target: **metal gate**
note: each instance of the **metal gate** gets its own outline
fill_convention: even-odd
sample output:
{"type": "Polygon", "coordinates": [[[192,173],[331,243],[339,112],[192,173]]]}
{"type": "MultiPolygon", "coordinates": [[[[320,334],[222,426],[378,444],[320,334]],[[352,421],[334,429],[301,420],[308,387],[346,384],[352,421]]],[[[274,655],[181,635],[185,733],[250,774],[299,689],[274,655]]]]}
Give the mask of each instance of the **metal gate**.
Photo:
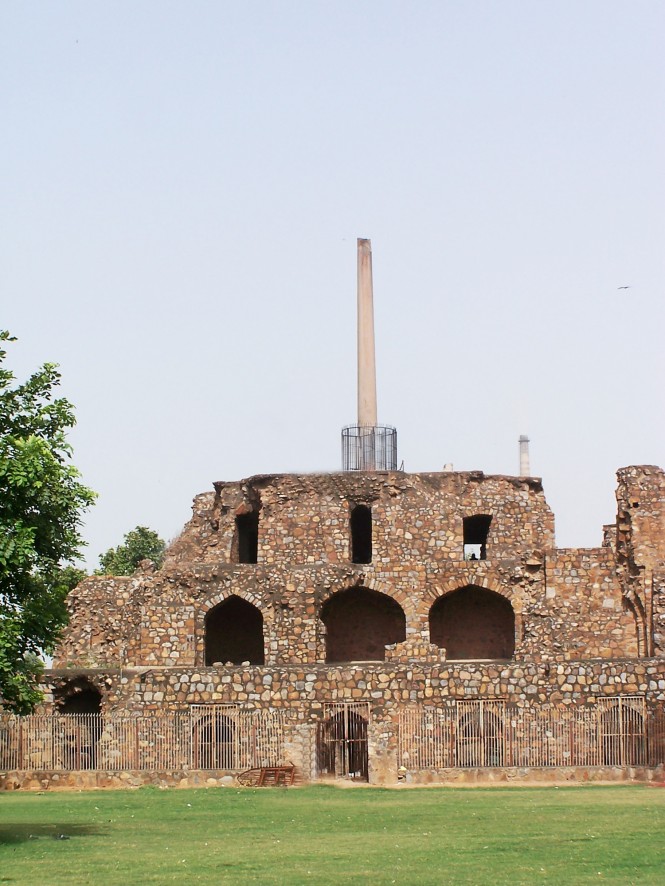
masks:
{"type": "Polygon", "coordinates": [[[600,732],[602,751],[602,764],[608,766],[633,766],[646,765],[645,701],[643,697],[624,696],[616,699],[600,699],[598,703],[600,732]]]}
{"type": "Polygon", "coordinates": [[[191,705],[192,740],[191,745],[192,759],[191,764],[194,769],[234,769],[241,765],[239,760],[240,754],[238,722],[239,711],[233,706],[219,706],[191,705]]]}
{"type": "Polygon", "coordinates": [[[364,781],[368,781],[368,726],[370,714],[369,703],[365,702],[356,703],[331,703],[324,705],[324,719],[317,724],[317,747],[318,769],[320,774],[332,775],[339,778],[347,778],[364,781]]]}
{"type": "Polygon", "coordinates": [[[459,767],[495,767],[504,765],[505,755],[505,703],[501,701],[479,701],[458,702],[456,710],[455,765],[459,767]]]}

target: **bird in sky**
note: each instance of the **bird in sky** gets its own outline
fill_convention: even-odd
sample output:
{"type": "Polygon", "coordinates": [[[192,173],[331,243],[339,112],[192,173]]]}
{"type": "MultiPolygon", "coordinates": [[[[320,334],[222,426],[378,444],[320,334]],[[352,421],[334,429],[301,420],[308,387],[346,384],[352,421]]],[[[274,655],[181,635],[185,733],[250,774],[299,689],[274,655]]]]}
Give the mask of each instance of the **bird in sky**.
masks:
{"type": "Polygon", "coordinates": [[[624,285],[622,286],[617,287],[618,290],[626,290],[632,287],[629,285],[624,285]]]}

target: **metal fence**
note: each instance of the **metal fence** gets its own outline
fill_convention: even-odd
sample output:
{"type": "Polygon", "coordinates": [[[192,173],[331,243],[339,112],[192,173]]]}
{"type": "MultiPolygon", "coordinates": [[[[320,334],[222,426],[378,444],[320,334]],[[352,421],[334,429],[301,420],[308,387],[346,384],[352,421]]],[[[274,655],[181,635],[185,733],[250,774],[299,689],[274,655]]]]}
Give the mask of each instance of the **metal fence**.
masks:
{"type": "Polygon", "coordinates": [[[569,710],[529,708],[520,708],[498,700],[463,701],[443,707],[416,707],[404,709],[399,718],[398,750],[399,764],[412,771],[471,767],[654,766],[665,762],[665,717],[662,709],[647,708],[643,697],[622,697],[611,699],[599,699],[593,706],[569,710]]]}
{"type": "Polygon", "coordinates": [[[163,771],[188,769],[241,770],[255,767],[277,765],[283,761],[284,717],[280,711],[244,711],[229,706],[192,706],[189,712],[140,717],[90,714],[15,717],[6,715],[0,717],[0,770],[150,770],[163,771]]]}
{"type": "Polygon", "coordinates": [[[369,426],[350,425],[342,428],[342,466],[344,471],[392,471],[397,470],[397,433],[395,428],[390,426],[369,426]]]}
{"type": "MultiPolygon", "coordinates": [[[[499,700],[462,701],[439,707],[413,706],[400,711],[398,727],[398,765],[413,771],[477,767],[653,766],[665,763],[665,716],[662,706],[650,708],[642,697],[620,697],[575,709],[520,708],[499,700]]],[[[195,705],[188,712],[146,716],[81,714],[19,717],[0,715],[0,770],[96,770],[107,771],[130,770],[178,771],[186,769],[235,771],[284,764],[285,741],[291,726],[284,711],[246,711],[233,706],[195,705]]],[[[370,706],[367,702],[327,704],[316,732],[318,773],[367,779],[370,744],[370,706]]]]}

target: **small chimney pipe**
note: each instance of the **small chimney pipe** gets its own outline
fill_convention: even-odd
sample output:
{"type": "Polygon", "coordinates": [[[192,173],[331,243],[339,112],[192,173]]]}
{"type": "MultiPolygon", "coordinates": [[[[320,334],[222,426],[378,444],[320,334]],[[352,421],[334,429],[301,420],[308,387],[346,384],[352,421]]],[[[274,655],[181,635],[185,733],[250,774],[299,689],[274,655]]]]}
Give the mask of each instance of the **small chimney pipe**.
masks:
{"type": "Polygon", "coordinates": [[[520,435],[519,440],[519,452],[520,476],[525,477],[531,476],[530,470],[529,439],[527,435],[520,435]]]}

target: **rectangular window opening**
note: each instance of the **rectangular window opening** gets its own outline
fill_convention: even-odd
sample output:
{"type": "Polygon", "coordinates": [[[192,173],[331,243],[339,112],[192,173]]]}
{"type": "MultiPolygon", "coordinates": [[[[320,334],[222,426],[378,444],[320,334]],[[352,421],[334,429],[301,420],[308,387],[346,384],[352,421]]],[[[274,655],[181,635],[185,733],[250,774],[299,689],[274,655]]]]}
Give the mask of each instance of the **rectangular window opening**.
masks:
{"type": "Polygon", "coordinates": [[[256,564],[258,559],[259,515],[257,511],[253,511],[247,514],[237,516],[235,521],[236,525],[236,539],[237,563],[256,564]]]}
{"type": "Polygon", "coordinates": [[[366,505],[359,504],[352,507],[350,518],[351,550],[351,559],[353,563],[372,563],[372,517],[371,508],[366,505]]]}
{"type": "Polygon", "coordinates": [[[479,560],[485,560],[487,557],[487,541],[492,518],[490,515],[479,514],[464,518],[463,523],[463,531],[464,545],[463,549],[464,559],[472,561],[479,560]]]}

